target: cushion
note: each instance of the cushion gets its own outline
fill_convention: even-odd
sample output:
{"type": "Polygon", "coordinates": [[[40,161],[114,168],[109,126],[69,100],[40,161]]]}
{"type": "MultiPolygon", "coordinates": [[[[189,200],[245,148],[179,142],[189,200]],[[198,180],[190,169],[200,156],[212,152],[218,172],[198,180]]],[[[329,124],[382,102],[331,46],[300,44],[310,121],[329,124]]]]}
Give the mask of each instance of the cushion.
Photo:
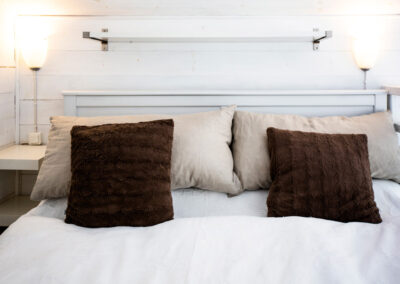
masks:
{"type": "Polygon", "coordinates": [[[241,185],[233,170],[233,159],[230,147],[232,136],[231,128],[235,105],[214,111],[201,113],[170,116],[166,115],[143,115],[96,117],[73,117],[59,116],[51,118],[51,125],[45,157],[39,172],[37,180],[31,195],[32,200],[39,200],[67,196],[71,178],[70,160],[71,150],[71,140],[70,131],[74,125],[82,125],[91,126],[104,124],[127,123],[132,123],[172,118],[174,122],[174,136],[172,154],[171,189],[194,187],[232,194],[239,194],[242,190],[241,185]]]}
{"type": "Polygon", "coordinates": [[[357,221],[361,222],[378,223],[382,221],[374,199],[368,154],[367,136],[363,134],[327,134],[282,130],[268,127],[268,148],[271,158],[271,172],[272,182],[267,200],[268,212],[268,217],[299,216],[321,218],[344,222],[357,221]]]}
{"type": "Polygon", "coordinates": [[[143,122],[132,124],[110,124],[98,126],[74,126],[71,131],[71,165],[72,177],[65,222],[87,227],[138,226],[149,226],[173,219],[173,210],[170,183],[171,160],[174,124],[172,120],[158,120],[160,121],[143,122]]]}
{"type": "Polygon", "coordinates": [[[393,125],[391,114],[388,112],[384,112],[367,115],[351,117],[338,116],[328,117],[315,117],[311,118],[302,116],[294,115],[260,114],[241,111],[237,111],[234,116],[233,137],[233,150],[235,171],[241,181],[243,188],[250,190],[254,190],[268,188],[271,182],[270,171],[270,161],[267,149],[267,138],[265,130],[269,127],[274,127],[282,129],[324,133],[363,134],[368,135],[368,142],[369,156],[372,178],[389,179],[400,183],[400,151],[393,125]]]}

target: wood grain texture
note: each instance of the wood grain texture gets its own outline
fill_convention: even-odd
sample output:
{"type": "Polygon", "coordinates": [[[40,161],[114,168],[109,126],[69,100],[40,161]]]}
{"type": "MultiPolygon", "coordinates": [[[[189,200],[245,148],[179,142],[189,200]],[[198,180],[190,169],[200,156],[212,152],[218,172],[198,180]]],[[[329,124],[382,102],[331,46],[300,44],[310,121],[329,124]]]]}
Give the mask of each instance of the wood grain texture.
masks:
{"type": "Polygon", "coordinates": [[[15,124],[14,93],[14,77],[15,69],[9,68],[0,68],[0,147],[6,145],[10,144],[14,142],[15,130],[16,129],[15,124]]]}
{"type": "Polygon", "coordinates": [[[169,16],[167,15],[182,16],[196,16],[211,15],[220,16],[243,15],[247,16],[262,15],[326,15],[349,14],[395,14],[400,12],[400,5],[397,1],[383,0],[339,0],[335,1],[323,0],[282,0],[278,1],[270,0],[255,0],[251,1],[231,0],[209,0],[197,1],[175,0],[160,0],[156,1],[138,0],[100,0],[96,1],[86,0],[36,0],[34,6],[30,0],[20,0],[18,1],[6,0],[5,3],[14,7],[22,14],[88,15],[152,15],[169,16]]]}
{"type": "MultiPolygon", "coordinates": [[[[159,0],[155,1],[141,0],[38,0],[33,2],[28,0],[2,0],[0,4],[0,65],[14,65],[14,14],[59,15],[59,17],[47,17],[46,21],[53,27],[53,34],[49,37],[50,53],[45,66],[39,74],[38,83],[39,108],[45,109],[44,113],[39,112],[40,120],[39,130],[43,133],[43,139],[46,143],[49,126],[46,116],[63,114],[58,101],[52,106],[46,100],[62,100],[61,90],[70,89],[198,89],[202,88],[259,89],[311,89],[362,88],[362,75],[352,61],[348,29],[354,19],[354,15],[379,15],[389,36],[384,39],[384,49],[398,51],[400,47],[400,2],[388,0],[280,0],[255,0],[251,1],[233,0],[211,0],[199,1],[177,0],[159,0]],[[252,30],[248,25],[235,24],[236,17],[244,17],[249,22],[256,22],[258,17],[267,22],[260,30],[294,28],[308,32],[316,27],[334,30],[334,39],[321,44],[321,52],[334,52],[323,60],[316,54],[303,57],[302,53],[310,51],[310,46],[302,44],[203,44],[143,43],[132,45],[121,44],[111,45],[110,49],[117,52],[128,51],[121,56],[112,56],[100,52],[98,42],[81,39],[82,30],[99,30],[106,25],[111,29],[119,30],[134,20],[134,25],[141,28],[131,30],[140,33],[157,32],[157,28],[168,18],[174,20],[200,18],[197,23],[205,22],[207,32],[220,22],[228,21],[231,16],[235,18],[230,22],[243,30],[252,30]],[[157,18],[159,24],[146,24],[149,18],[157,18]],[[119,61],[112,67],[107,61],[107,57],[119,61]],[[182,65],[185,72],[178,73],[176,65],[182,65]],[[334,65],[346,64],[340,71],[334,65]],[[133,60],[126,58],[133,58],[142,63],[131,64],[133,60]],[[285,60],[288,52],[292,52],[290,60],[285,60]],[[203,65],[207,67],[200,73],[198,67],[203,65]],[[148,71],[143,73],[144,68],[150,64],[148,71]],[[107,62],[93,65],[93,61],[107,62]],[[319,65],[326,65],[324,73],[319,65]],[[108,68],[122,68],[117,72],[108,68]],[[145,19],[138,24],[137,17],[145,19]],[[105,17],[91,17],[94,15],[105,15],[105,17]],[[248,68],[240,68],[242,64],[248,68]],[[211,19],[217,16],[219,20],[211,19]],[[223,55],[227,50],[229,55],[223,55]],[[137,68],[138,72],[131,71],[137,68]]],[[[393,64],[399,57],[395,54],[387,54],[384,50],[376,67],[369,72],[369,87],[376,88],[382,85],[400,83],[399,64],[393,64]]],[[[21,100],[32,99],[33,80],[24,63],[20,61],[21,78],[19,82],[21,100]]],[[[26,123],[19,124],[20,142],[26,142],[28,135],[33,129],[30,112],[24,112],[31,109],[29,100],[20,115],[26,123]]],[[[12,119],[0,119],[0,145],[13,141],[15,127],[12,119]]],[[[14,79],[0,69],[0,89],[6,84],[14,85],[14,79]]],[[[15,94],[5,91],[10,98],[15,94]]],[[[359,109],[360,114],[369,110],[359,109]]],[[[221,27],[218,32],[227,32],[221,27]]],[[[7,99],[7,112],[10,106],[7,99]]]]}
{"type": "MultiPolygon", "coordinates": [[[[239,89],[358,89],[362,88],[363,75],[354,62],[351,50],[352,42],[351,28],[357,17],[337,14],[328,16],[324,15],[312,16],[307,15],[285,16],[224,17],[204,16],[192,17],[154,16],[59,17],[45,17],[46,22],[52,27],[53,32],[49,39],[48,59],[38,75],[38,84],[39,110],[39,121],[43,128],[48,127],[48,116],[62,114],[62,90],[77,89],[129,90],[160,89],[239,89]],[[314,27],[333,30],[335,37],[322,43],[319,52],[313,52],[311,44],[305,43],[136,43],[111,43],[109,52],[101,52],[99,43],[82,38],[82,31],[100,31],[105,26],[111,31],[129,33],[140,36],[144,34],[168,36],[187,33],[190,27],[196,33],[200,35],[227,33],[233,35],[248,32],[252,34],[262,33],[269,34],[311,33],[314,27]]],[[[370,17],[382,23],[386,31],[380,56],[376,65],[368,74],[368,88],[379,88],[387,84],[400,84],[400,65],[392,63],[400,60],[400,17],[395,15],[370,17]]],[[[33,123],[30,115],[33,83],[32,74],[21,60],[19,65],[21,109],[21,142],[27,141],[26,131],[33,123]]],[[[87,108],[84,113],[91,114],[91,109],[87,108]]],[[[133,108],[129,111],[142,111],[133,108]]]]}

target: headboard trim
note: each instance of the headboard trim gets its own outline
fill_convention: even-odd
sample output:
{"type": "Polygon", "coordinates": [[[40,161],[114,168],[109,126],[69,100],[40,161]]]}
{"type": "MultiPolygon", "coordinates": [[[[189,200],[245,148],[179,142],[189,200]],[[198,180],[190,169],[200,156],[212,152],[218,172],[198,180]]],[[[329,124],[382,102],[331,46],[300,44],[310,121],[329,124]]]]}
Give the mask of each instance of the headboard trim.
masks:
{"type": "Polygon", "coordinates": [[[64,114],[76,116],[111,115],[117,115],[141,113],[183,113],[214,109],[223,106],[236,104],[238,108],[251,111],[277,113],[294,113],[306,115],[354,115],[387,110],[387,92],[383,90],[135,90],[131,91],[123,90],[69,90],[62,92],[64,99],[64,114]]]}

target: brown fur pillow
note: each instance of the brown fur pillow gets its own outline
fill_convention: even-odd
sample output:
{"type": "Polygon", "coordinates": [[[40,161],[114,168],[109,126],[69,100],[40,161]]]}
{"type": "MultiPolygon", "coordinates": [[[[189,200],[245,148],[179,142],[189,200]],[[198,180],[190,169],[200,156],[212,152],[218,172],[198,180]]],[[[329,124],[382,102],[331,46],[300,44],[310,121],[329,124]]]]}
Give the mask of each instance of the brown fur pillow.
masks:
{"type": "Polygon", "coordinates": [[[269,191],[267,202],[268,208],[268,217],[298,216],[322,218],[344,222],[357,221],[361,222],[378,223],[382,221],[374,199],[368,154],[367,141],[367,136],[362,134],[325,134],[283,130],[268,127],[267,131],[268,141],[268,148],[271,158],[271,176],[273,181],[269,191]]]}
{"type": "Polygon", "coordinates": [[[155,121],[126,124],[109,124],[97,126],[74,126],[71,131],[71,165],[72,177],[65,222],[87,227],[136,226],[149,226],[173,219],[173,210],[170,183],[171,157],[174,125],[173,120],[159,120],[155,121]]]}

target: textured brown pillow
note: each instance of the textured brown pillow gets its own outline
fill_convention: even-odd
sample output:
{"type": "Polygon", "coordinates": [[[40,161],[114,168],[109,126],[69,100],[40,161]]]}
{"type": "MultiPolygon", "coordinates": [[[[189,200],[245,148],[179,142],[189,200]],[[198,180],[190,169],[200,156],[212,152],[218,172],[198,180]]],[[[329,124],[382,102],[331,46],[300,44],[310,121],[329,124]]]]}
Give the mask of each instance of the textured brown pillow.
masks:
{"type": "Polygon", "coordinates": [[[97,126],[74,126],[71,131],[71,165],[72,177],[65,222],[87,227],[136,226],[149,226],[173,219],[173,210],[170,183],[171,157],[174,125],[173,120],[158,120],[154,121],[128,124],[109,124],[97,126]]]}
{"type": "Polygon", "coordinates": [[[377,207],[374,200],[368,155],[367,136],[363,134],[327,134],[282,130],[274,128],[267,128],[268,148],[271,158],[271,176],[273,181],[269,191],[267,202],[268,208],[268,217],[297,216],[314,217],[346,222],[357,221],[361,222],[378,223],[382,221],[377,207]]]}

